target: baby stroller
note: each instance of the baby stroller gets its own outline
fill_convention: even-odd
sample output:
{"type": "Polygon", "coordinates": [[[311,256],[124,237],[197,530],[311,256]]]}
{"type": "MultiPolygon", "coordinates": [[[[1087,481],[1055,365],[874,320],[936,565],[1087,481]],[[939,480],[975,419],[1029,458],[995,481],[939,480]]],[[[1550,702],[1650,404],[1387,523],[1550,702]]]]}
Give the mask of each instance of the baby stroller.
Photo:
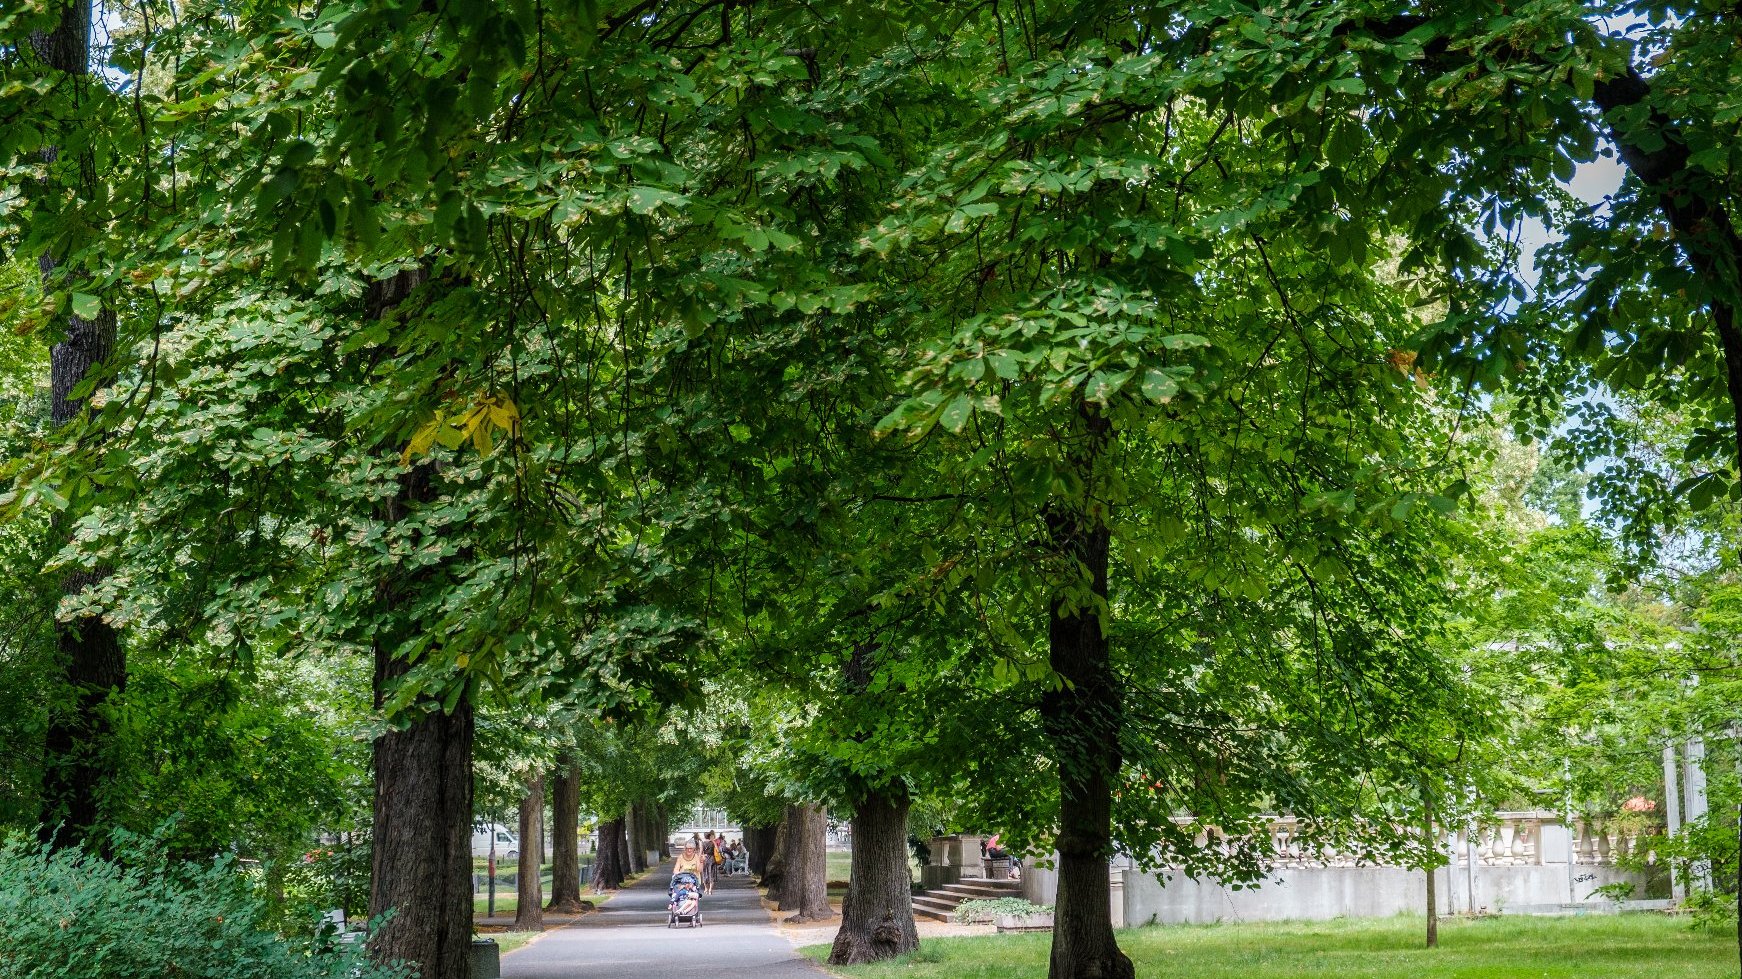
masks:
{"type": "Polygon", "coordinates": [[[700,906],[700,883],[696,875],[687,871],[673,875],[668,892],[668,928],[675,928],[680,921],[686,922],[692,927],[699,927],[703,924],[700,906]]]}

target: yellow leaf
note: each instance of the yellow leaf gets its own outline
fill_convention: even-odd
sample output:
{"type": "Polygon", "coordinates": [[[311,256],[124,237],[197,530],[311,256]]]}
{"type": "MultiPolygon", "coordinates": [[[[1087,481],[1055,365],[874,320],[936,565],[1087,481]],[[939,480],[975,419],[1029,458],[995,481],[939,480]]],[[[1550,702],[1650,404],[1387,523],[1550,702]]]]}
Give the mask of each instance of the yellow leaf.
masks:
{"type": "Polygon", "coordinates": [[[427,454],[435,441],[440,421],[439,417],[426,423],[415,433],[402,454],[402,465],[409,465],[414,456],[427,454]]]}

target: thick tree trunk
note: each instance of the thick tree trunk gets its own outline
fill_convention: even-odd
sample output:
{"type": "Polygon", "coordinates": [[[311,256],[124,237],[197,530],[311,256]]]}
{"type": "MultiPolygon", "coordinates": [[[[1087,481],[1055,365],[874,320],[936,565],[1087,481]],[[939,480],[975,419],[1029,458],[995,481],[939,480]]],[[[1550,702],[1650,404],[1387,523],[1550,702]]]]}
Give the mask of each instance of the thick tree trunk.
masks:
{"type": "Polygon", "coordinates": [[[616,820],[613,840],[617,853],[618,864],[625,878],[637,872],[634,870],[627,835],[627,817],[616,820]]]}
{"type": "MultiPolygon", "coordinates": [[[[1041,713],[1059,772],[1060,800],[1058,888],[1049,979],[1132,979],[1135,967],[1117,946],[1111,922],[1109,887],[1112,789],[1121,765],[1122,704],[1102,618],[1108,594],[1108,569],[1111,535],[1106,519],[1096,519],[1085,504],[1057,505],[1048,515],[1049,532],[1057,554],[1076,564],[1082,577],[1053,596],[1049,611],[1049,647],[1051,667],[1064,682],[1042,696],[1041,713]]],[[[1071,457],[1092,487],[1096,462],[1112,435],[1108,421],[1088,402],[1078,405],[1084,423],[1082,444],[1072,448],[1071,457]]]]}
{"type": "Polygon", "coordinates": [[[534,775],[528,782],[526,794],[521,801],[519,809],[519,835],[521,846],[517,877],[517,908],[513,931],[543,931],[543,899],[541,873],[543,854],[543,841],[544,781],[541,775],[534,775]]]}
{"type": "Polygon", "coordinates": [[[910,801],[905,787],[897,786],[883,792],[870,792],[856,808],[852,819],[853,841],[851,880],[842,911],[842,923],[829,956],[829,964],[842,965],[881,961],[915,950],[919,945],[913,910],[907,843],[907,817],[910,801]]]}
{"type": "Polygon", "coordinates": [[[646,817],[646,802],[638,800],[630,805],[626,818],[626,836],[628,851],[628,867],[632,873],[643,873],[648,869],[646,861],[647,840],[646,817]]]}
{"type": "Polygon", "coordinates": [[[744,842],[748,850],[748,868],[750,873],[759,879],[764,877],[777,841],[778,825],[760,826],[745,826],[744,842]]]}
{"type": "Polygon", "coordinates": [[[659,804],[657,808],[657,836],[659,853],[662,859],[671,859],[673,855],[670,841],[671,829],[669,812],[663,804],[659,804]]]}
{"type": "MultiPolygon", "coordinates": [[[[39,833],[42,841],[57,848],[82,844],[99,823],[101,795],[113,768],[112,733],[104,705],[125,689],[126,661],[116,630],[96,616],[55,623],[57,654],[66,685],[74,694],[70,705],[51,711],[45,734],[39,833]]],[[[57,429],[78,418],[87,404],[75,396],[73,391],[111,356],[116,334],[115,312],[104,308],[93,321],[69,314],[65,337],[51,349],[51,421],[57,429]]],[[[53,31],[31,37],[29,46],[52,72],[71,77],[69,88],[77,100],[88,87],[92,4],[85,0],[62,4],[60,18],[53,31]]],[[[75,595],[101,582],[109,573],[102,568],[65,575],[59,584],[63,595],[75,595]]],[[[82,202],[94,192],[95,174],[84,159],[76,192],[82,202]]],[[[45,252],[38,261],[45,285],[53,280],[58,257],[45,252]]],[[[43,156],[53,162],[59,152],[50,146],[43,156]]]]}
{"type": "MultiPolygon", "coordinates": [[[[468,694],[460,694],[450,713],[435,695],[419,696],[403,712],[410,725],[383,733],[374,744],[373,852],[370,917],[392,912],[393,918],[369,940],[370,955],[382,962],[401,961],[415,966],[423,979],[469,979],[472,926],[471,860],[473,707],[468,694]]],[[[375,601],[385,623],[375,635],[373,691],[376,710],[381,710],[410,665],[396,654],[417,627],[404,608],[422,578],[394,571],[381,582],[375,601]]],[[[396,494],[386,503],[384,521],[398,524],[412,508],[434,500],[433,467],[424,462],[401,476],[396,494]]],[[[381,320],[426,280],[423,270],[410,270],[370,283],[365,298],[368,317],[381,320]]]]}
{"type": "Polygon", "coordinates": [[[788,805],[783,816],[780,844],[780,872],[778,885],[770,890],[769,897],[776,902],[776,909],[781,911],[796,910],[799,905],[798,891],[803,872],[802,857],[799,850],[803,835],[803,825],[806,807],[798,805],[788,805]]]}
{"type": "Polygon", "coordinates": [[[821,806],[807,805],[799,807],[800,813],[789,836],[787,882],[780,910],[793,910],[799,912],[786,920],[795,923],[826,921],[836,916],[828,901],[826,857],[827,813],[821,806]]]}
{"type": "Polygon", "coordinates": [[[593,887],[594,893],[601,893],[621,887],[624,879],[624,871],[620,862],[620,852],[615,844],[614,837],[621,820],[601,821],[598,832],[599,840],[594,864],[593,887]]]}
{"type": "Polygon", "coordinates": [[[570,759],[564,758],[549,776],[551,803],[553,866],[551,897],[545,910],[557,913],[574,914],[584,910],[580,889],[580,870],[578,846],[579,782],[570,759]]]}
{"type": "Polygon", "coordinates": [[[763,872],[759,881],[765,888],[768,899],[778,903],[786,885],[786,858],[787,842],[793,807],[788,806],[783,813],[781,820],[775,827],[770,839],[771,843],[765,859],[763,872]]]}
{"type": "MultiPolygon", "coordinates": [[[[409,729],[384,733],[374,744],[375,791],[372,878],[369,912],[372,917],[392,910],[393,916],[369,941],[372,956],[383,963],[398,960],[416,965],[423,979],[471,979],[470,950],[472,931],[471,852],[471,753],[474,731],[472,705],[463,695],[451,715],[434,708],[413,721],[409,729]]],[[[379,708],[390,681],[405,673],[406,663],[391,656],[391,646],[382,643],[376,650],[376,700],[379,708]]]]}

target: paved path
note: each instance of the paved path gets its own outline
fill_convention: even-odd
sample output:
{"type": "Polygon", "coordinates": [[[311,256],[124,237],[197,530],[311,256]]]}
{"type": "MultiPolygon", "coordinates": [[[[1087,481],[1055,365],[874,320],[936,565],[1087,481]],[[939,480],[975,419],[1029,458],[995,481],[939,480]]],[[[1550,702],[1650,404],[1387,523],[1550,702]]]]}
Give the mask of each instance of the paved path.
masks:
{"type": "Polygon", "coordinates": [[[702,901],[703,928],[667,928],[666,899],[669,868],[650,873],[574,924],[549,932],[535,942],[502,958],[504,979],[610,979],[684,977],[715,979],[814,979],[826,975],[797,955],[789,941],[777,933],[747,877],[721,878],[714,893],[702,901]]]}

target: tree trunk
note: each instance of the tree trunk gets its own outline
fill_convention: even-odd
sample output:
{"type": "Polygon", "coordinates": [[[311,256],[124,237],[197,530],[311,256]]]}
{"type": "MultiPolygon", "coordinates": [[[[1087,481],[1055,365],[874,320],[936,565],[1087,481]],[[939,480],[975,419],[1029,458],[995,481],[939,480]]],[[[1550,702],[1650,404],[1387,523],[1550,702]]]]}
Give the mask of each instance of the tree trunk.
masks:
{"type": "MultiPolygon", "coordinates": [[[[45,733],[39,834],[43,842],[56,848],[82,845],[98,825],[102,792],[114,766],[106,702],[125,691],[126,659],[116,630],[96,616],[82,616],[72,621],[55,623],[56,647],[64,681],[75,694],[69,707],[52,710],[45,733]]],[[[117,332],[114,310],[105,308],[91,321],[69,313],[65,337],[51,348],[51,421],[58,429],[82,414],[87,403],[73,391],[110,357],[117,332]]],[[[51,71],[70,77],[70,89],[77,101],[88,86],[92,5],[86,0],[62,4],[60,18],[53,31],[30,37],[30,47],[51,71]]],[[[67,573],[59,583],[63,595],[76,595],[109,576],[106,568],[67,573]]],[[[88,202],[94,192],[95,174],[88,160],[81,160],[77,199],[88,202]]],[[[46,251],[38,260],[45,288],[51,284],[60,257],[46,251]]],[[[42,154],[50,162],[58,159],[58,149],[49,146],[42,154]]]]}
{"type": "MultiPolygon", "coordinates": [[[[1111,532],[1105,519],[1096,519],[1085,502],[1054,506],[1046,517],[1055,552],[1076,565],[1082,577],[1056,592],[1049,607],[1049,650],[1052,669],[1064,681],[1041,697],[1041,714],[1058,769],[1060,788],[1058,891],[1049,972],[1050,979],[1134,979],[1134,965],[1118,948],[1111,923],[1109,877],[1112,790],[1121,765],[1122,701],[1101,616],[1106,608],[1111,532]]],[[[1089,402],[1079,402],[1085,442],[1071,449],[1072,460],[1092,488],[1096,462],[1111,437],[1110,424],[1089,402]]]]}
{"type": "MultiPolygon", "coordinates": [[[[389,730],[374,744],[375,792],[370,917],[393,911],[393,917],[369,941],[370,954],[379,962],[402,960],[417,966],[422,979],[471,979],[470,950],[472,931],[471,852],[471,751],[474,732],[472,704],[463,694],[451,715],[432,708],[403,731],[389,730]]],[[[376,646],[376,701],[379,709],[389,682],[407,671],[405,662],[391,656],[389,643],[376,646]]]]}
{"type": "Polygon", "coordinates": [[[519,835],[521,846],[517,877],[517,911],[512,931],[543,931],[543,901],[542,886],[544,783],[542,774],[534,774],[529,781],[526,793],[519,806],[519,835]]]}
{"type": "Polygon", "coordinates": [[[778,825],[766,826],[745,826],[744,842],[748,850],[748,868],[750,873],[759,879],[764,878],[774,849],[777,843],[778,825]]]}
{"type": "Polygon", "coordinates": [[[646,861],[647,838],[646,821],[646,805],[644,801],[638,800],[630,805],[626,818],[626,839],[628,851],[628,867],[632,873],[643,873],[648,869],[646,861]]]}
{"type": "MultiPolygon", "coordinates": [[[[374,743],[373,851],[370,917],[392,912],[393,916],[369,941],[369,953],[379,962],[403,961],[418,968],[422,979],[469,979],[472,929],[471,857],[473,708],[469,694],[462,692],[449,712],[435,694],[419,695],[400,715],[410,721],[404,729],[390,728],[374,743]]],[[[418,628],[405,609],[424,575],[388,573],[376,592],[377,609],[384,623],[374,635],[374,706],[380,711],[410,666],[396,651],[418,628]]],[[[409,270],[369,283],[364,302],[370,319],[382,319],[426,280],[423,270],[409,270]]],[[[434,500],[433,466],[423,462],[402,475],[395,495],[385,504],[384,522],[398,523],[412,507],[434,500]]]]}
{"type": "Polygon", "coordinates": [[[578,848],[579,784],[571,760],[565,757],[548,777],[550,786],[553,854],[553,872],[551,898],[545,910],[557,913],[574,914],[584,910],[580,890],[580,869],[578,848]]]}
{"type": "Polygon", "coordinates": [[[796,890],[797,882],[802,873],[801,859],[797,848],[803,833],[802,827],[804,807],[797,805],[788,805],[785,810],[780,828],[778,857],[779,865],[776,883],[770,888],[768,897],[775,902],[777,910],[793,910],[797,908],[796,890]]]}
{"type": "Polygon", "coordinates": [[[799,912],[786,920],[793,923],[826,921],[836,917],[828,901],[826,855],[827,813],[821,806],[808,805],[799,807],[800,814],[789,837],[791,844],[789,848],[787,882],[780,910],[794,910],[799,912]]]}
{"type": "Polygon", "coordinates": [[[787,807],[773,833],[761,882],[767,890],[767,898],[778,903],[786,885],[787,875],[787,842],[791,832],[791,819],[792,807],[787,807]]]}
{"type": "Polygon", "coordinates": [[[910,801],[905,787],[898,785],[889,790],[869,793],[856,807],[852,820],[853,841],[851,877],[842,912],[842,923],[831,950],[828,964],[843,965],[883,961],[915,950],[919,945],[913,910],[907,843],[907,817],[910,801]]]}
{"type": "MultiPolygon", "coordinates": [[[[1427,948],[1436,948],[1438,943],[1437,923],[1438,923],[1436,886],[1436,869],[1431,858],[1426,867],[1426,911],[1427,915],[1426,944],[1427,948]]],[[[1433,805],[1430,799],[1424,803],[1424,825],[1431,852],[1438,854],[1438,840],[1434,833],[1433,805]]]]}
{"type": "Polygon", "coordinates": [[[625,878],[635,873],[628,843],[627,830],[627,816],[616,820],[613,839],[617,854],[618,863],[622,873],[625,878]]]}
{"type": "Polygon", "coordinates": [[[595,856],[593,882],[593,893],[601,893],[621,887],[624,877],[624,871],[619,861],[620,853],[614,842],[615,827],[620,820],[601,821],[598,832],[599,840],[595,856]]]}

